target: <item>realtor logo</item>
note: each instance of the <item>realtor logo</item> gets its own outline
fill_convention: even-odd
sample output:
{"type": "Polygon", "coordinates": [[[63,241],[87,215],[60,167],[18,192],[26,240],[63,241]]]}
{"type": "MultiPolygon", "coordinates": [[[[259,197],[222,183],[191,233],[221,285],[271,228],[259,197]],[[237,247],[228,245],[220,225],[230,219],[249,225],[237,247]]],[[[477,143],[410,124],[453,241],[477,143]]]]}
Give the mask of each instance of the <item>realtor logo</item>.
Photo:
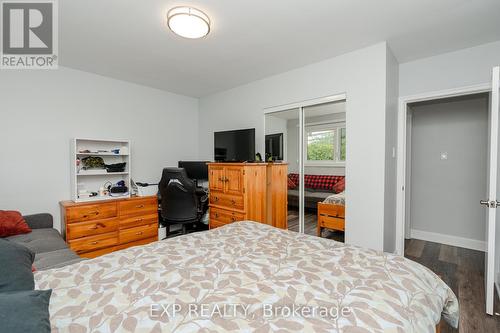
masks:
{"type": "Polygon", "coordinates": [[[28,2],[16,1],[1,1],[1,16],[2,22],[1,27],[2,31],[1,35],[2,39],[1,44],[1,58],[0,69],[56,69],[58,64],[58,54],[57,15],[57,5],[56,0],[33,0],[28,2]]]}

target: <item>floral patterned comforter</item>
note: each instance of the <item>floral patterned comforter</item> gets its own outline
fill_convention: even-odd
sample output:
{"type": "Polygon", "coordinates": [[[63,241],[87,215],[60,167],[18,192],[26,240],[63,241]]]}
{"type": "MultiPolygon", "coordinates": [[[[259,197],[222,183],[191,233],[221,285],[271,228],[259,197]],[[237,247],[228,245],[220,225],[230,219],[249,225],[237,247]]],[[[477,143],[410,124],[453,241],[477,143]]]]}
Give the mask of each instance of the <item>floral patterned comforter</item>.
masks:
{"type": "Polygon", "coordinates": [[[458,326],[458,302],[450,288],[437,276],[425,267],[402,257],[348,245],[329,240],[282,230],[254,222],[239,222],[209,231],[191,234],[117,252],[57,269],[35,272],[37,289],[53,289],[50,306],[52,332],[219,332],[224,331],[257,332],[280,331],[315,332],[433,332],[442,315],[453,326],[458,326]]]}
{"type": "Polygon", "coordinates": [[[323,202],[323,203],[327,203],[332,204],[341,205],[345,206],[345,192],[340,192],[342,193],[333,194],[327,197],[323,202]]]}

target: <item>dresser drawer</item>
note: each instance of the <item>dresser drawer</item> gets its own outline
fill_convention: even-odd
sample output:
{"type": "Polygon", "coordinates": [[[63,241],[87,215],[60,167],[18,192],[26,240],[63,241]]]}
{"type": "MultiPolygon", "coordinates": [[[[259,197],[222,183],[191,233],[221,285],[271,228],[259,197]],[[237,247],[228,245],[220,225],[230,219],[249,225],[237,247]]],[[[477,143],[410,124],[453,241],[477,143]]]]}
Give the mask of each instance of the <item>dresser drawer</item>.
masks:
{"type": "Polygon", "coordinates": [[[157,213],[158,209],[158,206],[156,197],[152,197],[150,198],[138,199],[122,201],[118,202],[118,208],[120,216],[133,216],[146,215],[150,214],[157,213]]]}
{"type": "Polygon", "coordinates": [[[210,221],[214,220],[219,222],[217,223],[225,223],[225,224],[234,222],[239,221],[245,220],[245,214],[237,212],[229,211],[215,208],[211,208],[210,211],[210,221]]]}
{"type": "Polygon", "coordinates": [[[231,223],[227,223],[214,219],[210,219],[209,224],[209,228],[211,229],[213,229],[226,225],[231,223]]]}
{"type": "Polygon", "coordinates": [[[244,197],[240,195],[234,195],[219,193],[215,192],[210,194],[210,204],[218,206],[225,207],[230,208],[228,209],[244,210],[244,197]]]}
{"type": "Polygon", "coordinates": [[[68,225],[66,231],[66,236],[68,240],[76,239],[84,237],[90,236],[107,233],[118,230],[119,223],[117,218],[113,218],[109,219],[99,220],[87,222],[81,222],[73,223],[68,225]]]}
{"type": "Polygon", "coordinates": [[[81,256],[79,257],[91,259],[94,258],[107,254],[111,253],[117,250],[116,247],[107,247],[109,248],[104,248],[97,250],[89,252],[86,252],[78,255],[81,256]]]}
{"type": "Polygon", "coordinates": [[[93,220],[111,218],[117,216],[117,202],[111,203],[102,203],[69,207],[66,210],[66,215],[67,223],[72,223],[76,222],[93,220]]]}
{"type": "Polygon", "coordinates": [[[137,246],[146,245],[156,241],[158,241],[158,239],[157,234],[155,237],[143,239],[141,240],[135,241],[128,243],[116,246],[114,249],[115,249],[115,251],[126,249],[130,247],[137,246]]]}
{"type": "Polygon", "coordinates": [[[118,232],[113,232],[105,234],[85,237],[69,241],[68,243],[71,249],[78,253],[83,253],[97,250],[98,249],[114,246],[118,244],[118,232]]]}
{"type": "Polygon", "coordinates": [[[126,229],[119,231],[120,243],[123,244],[136,241],[143,239],[149,238],[158,237],[158,223],[155,223],[147,225],[126,229]]]}
{"type": "Polygon", "coordinates": [[[154,214],[144,215],[140,216],[126,217],[120,219],[120,229],[125,229],[139,226],[144,225],[152,224],[154,223],[158,224],[158,215],[159,214],[155,213],[154,214]]]}

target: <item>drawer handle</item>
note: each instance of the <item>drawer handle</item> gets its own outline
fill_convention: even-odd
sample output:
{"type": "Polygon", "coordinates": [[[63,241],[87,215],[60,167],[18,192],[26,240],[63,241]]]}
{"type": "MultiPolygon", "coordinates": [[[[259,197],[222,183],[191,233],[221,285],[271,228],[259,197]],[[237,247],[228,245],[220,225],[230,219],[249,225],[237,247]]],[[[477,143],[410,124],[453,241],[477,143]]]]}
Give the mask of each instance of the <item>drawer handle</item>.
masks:
{"type": "Polygon", "coordinates": [[[94,230],[96,230],[100,227],[104,228],[105,226],[105,225],[101,223],[97,223],[89,229],[94,230]]]}
{"type": "Polygon", "coordinates": [[[233,216],[231,219],[232,222],[235,222],[236,220],[235,216],[234,218],[233,216]]]}
{"type": "Polygon", "coordinates": [[[142,203],[141,205],[138,205],[134,208],[144,208],[144,206],[142,203]]]}
{"type": "Polygon", "coordinates": [[[143,218],[140,218],[135,221],[137,222],[142,222],[143,220],[143,218]]]}
{"type": "Polygon", "coordinates": [[[144,233],[141,231],[139,232],[137,232],[136,235],[141,235],[144,233]]]}
{"type": "Polygon", "coordinates": [[[231,201],[232,205],[235,205],[236,203],[236,202],[233,198],[231,201]]]}
{"type": "Polygon", "coordinates": [[[100,242],[97,241],[94,241],[90,244],[95,245],[96,245],[100,242]]]}
{"type": "Polygon", "coordinates": [[[87,213],[89,214],[83,215],[83,218],[88,218],[90,214],[91,215],[98,215],[99,213],[99,211],[95,211],[91,212],[87,213]]]}
{"type": "Polygon", "coordinates": [[[216,202],[220,199],[218,197],[214,197],[214,201],[216,202]]]}
{"type": "Polygon", "coordinates": [[[218,218],[219,216],[219,214],[217,213],[215,213],[215,217],[218,218]]]}

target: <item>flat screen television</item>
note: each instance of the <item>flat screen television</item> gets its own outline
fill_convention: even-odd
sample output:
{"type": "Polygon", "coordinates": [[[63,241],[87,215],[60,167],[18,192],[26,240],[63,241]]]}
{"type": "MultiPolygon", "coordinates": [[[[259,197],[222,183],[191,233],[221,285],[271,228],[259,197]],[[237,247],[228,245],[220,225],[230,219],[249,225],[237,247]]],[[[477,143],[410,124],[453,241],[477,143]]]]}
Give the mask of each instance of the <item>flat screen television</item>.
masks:
{"type": "Polygon", "coordinates": [[[188,177],[191,179],[198,180],[208,180],[208,167],[207,165],[208,161],[178,161],[178,167],[180,168],[184,168],[188,177]]]}
{"type": "Polygon", "coordinates": [[[214,132],[214,157],[215,161],[224,162],[234,162],[255,161],[255,128],[252,129],[248,129],[218,132],[214,132]]]}
{"type": "Polygon", "coordinates": [[[270,158],[274,161],[280,161],[284,159],[283,156],[283,133],[279,133],[275,134],[270,134],[265,136],[266,162],[270,158]]]}

